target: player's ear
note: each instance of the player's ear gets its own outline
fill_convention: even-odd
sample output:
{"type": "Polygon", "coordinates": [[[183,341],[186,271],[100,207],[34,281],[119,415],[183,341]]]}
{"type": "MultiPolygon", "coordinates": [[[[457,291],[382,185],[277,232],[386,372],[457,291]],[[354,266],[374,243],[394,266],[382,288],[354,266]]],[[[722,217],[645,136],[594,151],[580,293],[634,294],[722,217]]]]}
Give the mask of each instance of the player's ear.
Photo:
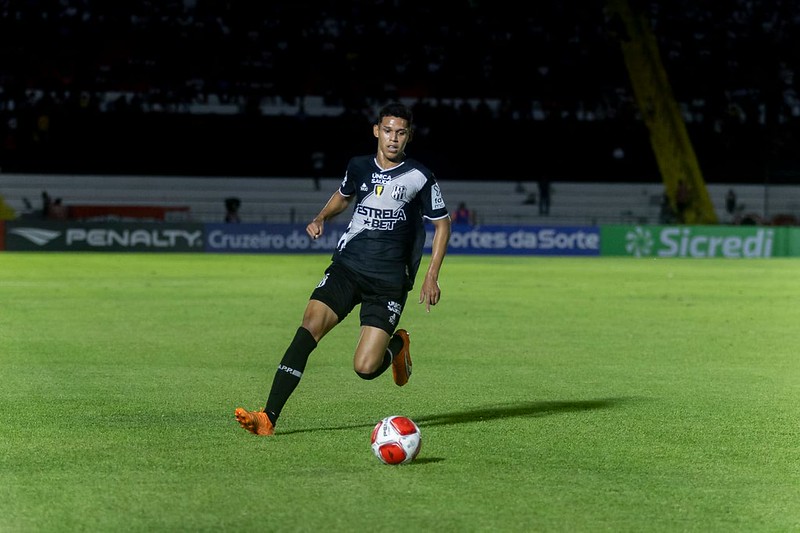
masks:
{"type": "Polygon", "coordinates": [[[379,138],[380,127],[378,124],[374,124],[373,127],[373,134],[375,138],[379,138]]]}

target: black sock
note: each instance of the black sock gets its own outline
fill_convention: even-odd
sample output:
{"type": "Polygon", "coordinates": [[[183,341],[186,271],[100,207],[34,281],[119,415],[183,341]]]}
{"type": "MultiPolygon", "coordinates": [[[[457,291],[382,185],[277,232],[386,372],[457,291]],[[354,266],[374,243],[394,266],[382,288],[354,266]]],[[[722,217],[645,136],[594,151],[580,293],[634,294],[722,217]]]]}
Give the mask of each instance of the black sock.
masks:
{"type": "Polygon", "coordinates": [[[276,372],[264,411],[272,423],[276,424],[285,403],[298,385],[310,354],[316,348],[317,343],[309,331],[303,327],[299,327],[291,343],[287,349],[280,363],[276,372]]]}
{"type": "Polygon", "coordinates": [[[391,352],[392,356],[396,355],[402,349],[403,345],[403,339],[397,335],[393,335],[390,340],[388,347],[388,350],[391,352]]]}
{"type": "Polygon", "coordinates": [[[391,338],[385,355],[380,367],[375,371],[368,374],[356,372],[359,377],[366,380],[372,380],[379,376],[383,373],[391,366],[394,355],[399,352],[403,345],[403,341],[400,337],[395,335],[391,338]]]}

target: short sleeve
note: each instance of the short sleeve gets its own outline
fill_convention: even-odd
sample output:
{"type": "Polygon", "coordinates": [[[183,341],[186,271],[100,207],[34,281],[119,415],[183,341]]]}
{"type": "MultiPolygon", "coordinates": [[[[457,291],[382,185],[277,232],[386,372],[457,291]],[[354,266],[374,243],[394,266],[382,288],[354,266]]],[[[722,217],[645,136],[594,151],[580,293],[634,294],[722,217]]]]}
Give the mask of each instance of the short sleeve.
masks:
{"type": "Polygon", "coordinates": [[[356,191],[356,187],[354,182],[351,177],[354,173],[352,172],[353,168],[353,160],[351,159],[346,170],[345,175],[339,188],[339,191],[343,196],[348,197],[352,196],[356,191]]]}
{"type": "Polygon", "coordinates": [[[420,193],[422,212],[423,216],[429,219],[437,219],[442,218],[448,215],[448,211],[440,188],[438,184],[433,176],[429,176],[425,185],[420,193]]]}

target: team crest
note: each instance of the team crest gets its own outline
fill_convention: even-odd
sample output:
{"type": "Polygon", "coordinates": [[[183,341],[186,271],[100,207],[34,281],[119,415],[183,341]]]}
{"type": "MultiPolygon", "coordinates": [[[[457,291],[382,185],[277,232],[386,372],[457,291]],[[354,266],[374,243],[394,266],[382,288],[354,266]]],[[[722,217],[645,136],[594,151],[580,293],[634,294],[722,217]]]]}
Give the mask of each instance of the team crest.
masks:
{"type": "Polygon", "coordinates": [[[393,187],[392,194],[391,193],[392,198],[399,201],[404,199],[406,192],[406,186],[400,185],[393,187]]]}
{"type": "Polygon", "coordinates": [[[375,195],[379,197],[381,196],[385,188],[384,185],[376,185],[374,191],[375,191],[375,195]]]}

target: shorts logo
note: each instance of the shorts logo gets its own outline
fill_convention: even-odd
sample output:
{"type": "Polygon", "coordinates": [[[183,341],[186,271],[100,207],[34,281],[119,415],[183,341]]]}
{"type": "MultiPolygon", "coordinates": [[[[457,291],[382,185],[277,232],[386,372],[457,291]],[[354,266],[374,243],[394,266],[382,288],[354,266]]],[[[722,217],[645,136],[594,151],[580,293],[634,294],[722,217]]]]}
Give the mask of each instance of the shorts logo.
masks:
{"type": "Polygon", "coordinates": [[[321,281],[318,283],[317,288],[324,286],[330,274],[326,273],[321,281]]]}
{"type": "Polygon", "coordinates": [[[395,327],[400,314],[402,313],[402,306],[398,302],[392,301],[387,302],[387,309],[391,314],[388,319],[390,323],[395,327]]]}

